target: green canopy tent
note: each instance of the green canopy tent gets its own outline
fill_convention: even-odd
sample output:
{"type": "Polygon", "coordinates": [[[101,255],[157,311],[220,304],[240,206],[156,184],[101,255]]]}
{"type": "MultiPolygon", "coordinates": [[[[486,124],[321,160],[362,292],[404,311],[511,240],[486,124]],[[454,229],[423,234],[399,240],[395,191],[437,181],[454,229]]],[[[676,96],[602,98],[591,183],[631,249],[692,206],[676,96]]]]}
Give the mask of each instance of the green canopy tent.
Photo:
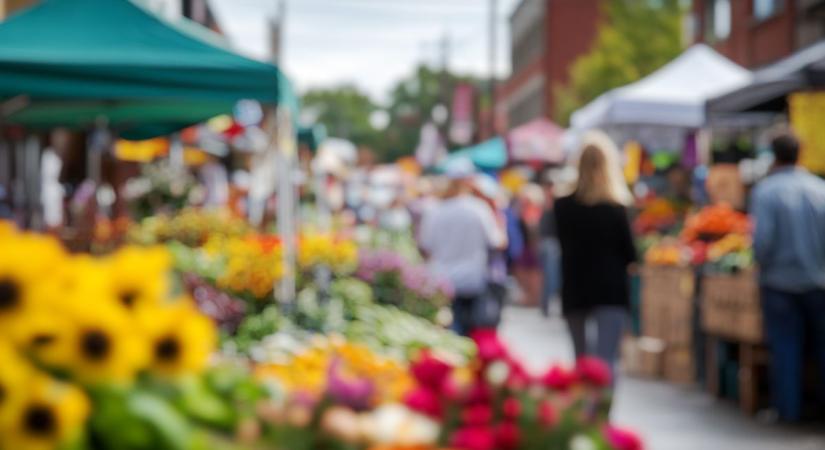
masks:
{"type": "Polygon", "coordinates": [[[145,138],[166,134],[231,110],[239,99],[253,99],[267,105],[280,105],[291,110],[294,118],[299,103],[287,79],[277,67],[241,56],[228,49],[219,36],[185,19],[175,23],[167,22],[130,0],[46,0],[40,4],[0,23],[0,104],[14,98],[23,98],[25,106],[0,119],[6,123],[35,127],[84,126],[103,119],[125,138],[145,138]]]}

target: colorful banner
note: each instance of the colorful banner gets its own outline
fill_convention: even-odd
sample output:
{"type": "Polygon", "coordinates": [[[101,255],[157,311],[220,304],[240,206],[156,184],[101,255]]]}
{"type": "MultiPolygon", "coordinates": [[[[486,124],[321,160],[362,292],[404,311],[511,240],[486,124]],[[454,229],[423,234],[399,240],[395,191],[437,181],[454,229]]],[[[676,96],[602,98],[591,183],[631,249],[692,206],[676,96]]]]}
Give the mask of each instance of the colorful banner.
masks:
{"type": "Polygon", "coordinates": [[[825,126],[825,92],[800,92],[789,95],[788,101],[791,125],[801,142],[801,148],[800,163],[810,171],[819,174],[825,174],[825,126]]]}
{"type": "Polygon", "coordinates": [[[455,143],[461,145],[466,145],[471,141],[474,130],[473,115],[474,87],[468,83],[461,83],[456,86],[453,95],[451,117],[452,119],[449,131],[450,140],[455,143]]]}

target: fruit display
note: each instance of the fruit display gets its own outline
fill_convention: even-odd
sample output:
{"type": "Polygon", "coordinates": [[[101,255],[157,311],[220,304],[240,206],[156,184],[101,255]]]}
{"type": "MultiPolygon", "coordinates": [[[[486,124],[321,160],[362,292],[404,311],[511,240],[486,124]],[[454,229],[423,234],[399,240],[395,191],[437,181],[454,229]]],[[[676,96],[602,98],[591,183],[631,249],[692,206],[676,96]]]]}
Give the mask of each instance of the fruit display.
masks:
{"type": "Polygon", "coordinates": [[[679,218],[676,209],[670,201],[662,198],[654,198],[645,202],[642,206],[641,210],[633,221],[633,228],[636,233],[640,235],[645,235],[651,233],[656,233],[665,232],[676,226],[679,218]]]}
{"type": "Polygon", "coordinates": [[[698,240],[709,241],[717,240],[729,234],[739,234],[746,235],[750,233],[752,226],[749,217],[745,214],[737,211],[726,204],[717,204],[719,205],[708,206],[687,218],[681,236],[685,241],[690,242],[698,240]]]}
{"type": "Polygon", "coordinates": [[[668,266],[685,267],[690,265],[693,259],[693,253],[690,247],[686,246],[676,238],[666,237],[648,248],[644,255],[644,260],[645,264],[656,266],[668,266]]]}

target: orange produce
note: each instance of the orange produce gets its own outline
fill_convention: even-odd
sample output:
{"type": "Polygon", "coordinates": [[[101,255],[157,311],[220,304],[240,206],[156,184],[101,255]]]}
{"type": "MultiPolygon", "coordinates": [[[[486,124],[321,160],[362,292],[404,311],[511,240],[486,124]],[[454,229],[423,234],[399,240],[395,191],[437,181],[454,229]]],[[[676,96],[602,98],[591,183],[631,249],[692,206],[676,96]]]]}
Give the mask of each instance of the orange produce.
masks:
{"type": "Polygon", "coordinates": [[[735,210],[726,204],[718,204],[720,205],[709,206],[704,208],[687,219],[682,234],[683,239],[690,242],[698,240],[715,240],[732,233],[746,235],[750,233],[751,229],[751,222],[748,216],[735,210]]]}

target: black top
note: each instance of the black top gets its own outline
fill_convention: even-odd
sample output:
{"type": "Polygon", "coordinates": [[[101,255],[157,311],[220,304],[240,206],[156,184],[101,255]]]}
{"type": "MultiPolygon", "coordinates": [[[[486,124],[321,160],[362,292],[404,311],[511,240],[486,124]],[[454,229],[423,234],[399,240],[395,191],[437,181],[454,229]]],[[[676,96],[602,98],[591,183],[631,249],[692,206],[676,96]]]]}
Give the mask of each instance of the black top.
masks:
{"type": "Polygon", "coordinates": [[[636,261],[637,257],[626,209],[619,205],[604,203],[588,205],[582,203],[572,196],[568,196],[557,201],[555,207],[558,236],[562,252],[562,303],[564,312],[586,311],[596,306],[608,305],[629,307],[630,286],[627,269],[630,264],[636,261]]]}

